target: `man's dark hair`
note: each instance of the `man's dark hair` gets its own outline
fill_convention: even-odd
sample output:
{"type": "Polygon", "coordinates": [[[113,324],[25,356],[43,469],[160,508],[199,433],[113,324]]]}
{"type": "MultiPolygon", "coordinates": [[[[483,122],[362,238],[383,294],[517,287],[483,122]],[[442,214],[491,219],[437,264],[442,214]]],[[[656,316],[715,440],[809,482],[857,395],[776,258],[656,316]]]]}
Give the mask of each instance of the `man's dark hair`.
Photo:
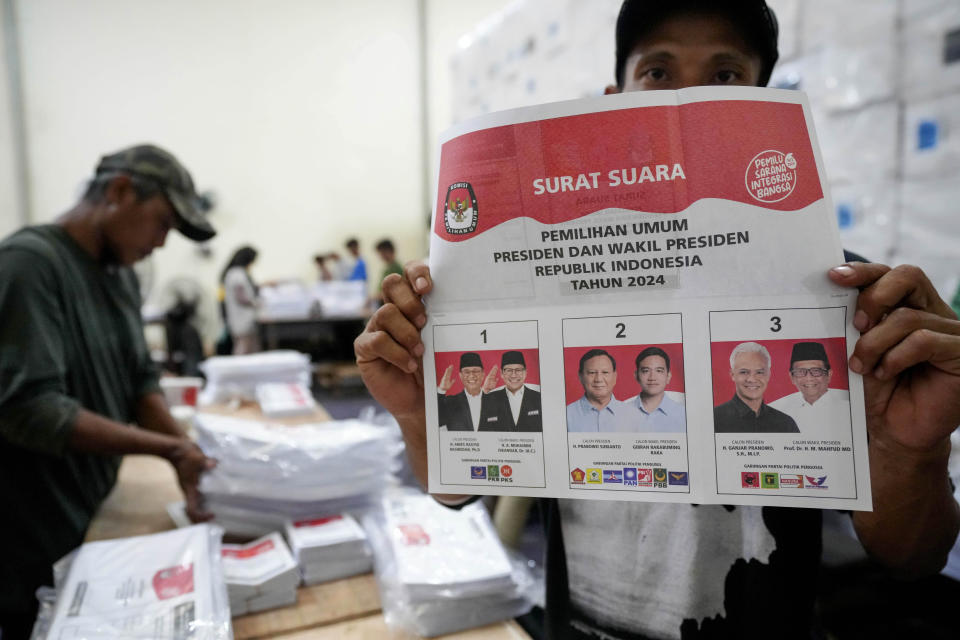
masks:
{"type": "Polygon", "coordinates": [[[345,243],[345,247],[349,249],[357,248],[359,247],[359,243],[357,239],[355,238],[349,238],[345,243]]]}
{"type": "Polygon", "coordinates": [[[138,176],[114,172],[96,176],[87,185],[82,199],[95,205],[103,202],[108,188],[111,181],[121,175],[127,175],[138,202],[142,202],[162,192],[160,185],[153,181],[138,176]]]}
{"type": "Polygon", "coordinates": [[[622,90],[624,86],[626,61],[639,41],[654,31],[665,19],[681,13],[719,15],[727,18],[737,27],[748,46],[761,58],[762,64],[758,86],[766,86],[778,57],[777,42],[779,29],[775,15],[764,0],[672,0],[668,2],[653,0],[623,0],[616,26],[616,59],[615,70],[617,86],[622,90]]]}
{"type": "Polygon", "coordinates": [[[635,363],[636,370],[639,371],[641,362],[648,357],[653,356],[658,356],[664,359],[668,373],[670,370],[670,359],[666,352],[660,348],[651,346],[644,349],[640,352],[636,358],[635,363]]]}
{"type": "Polygon", "coordinates": [[[601,349],[590,349],[580,358],[578,373],[582,375],[586,361],[598,356],[605,356],[611,361],[613,370],[616,371],[616,361],[609,353],[601,349]]]}
{"type": "Polygon", "coordinates": [[[377,243],[376,247],[375,247],[377,251],[386,251],[395,252],[395,247],[391,240],[387,239],[384,239],[377,243]]]}

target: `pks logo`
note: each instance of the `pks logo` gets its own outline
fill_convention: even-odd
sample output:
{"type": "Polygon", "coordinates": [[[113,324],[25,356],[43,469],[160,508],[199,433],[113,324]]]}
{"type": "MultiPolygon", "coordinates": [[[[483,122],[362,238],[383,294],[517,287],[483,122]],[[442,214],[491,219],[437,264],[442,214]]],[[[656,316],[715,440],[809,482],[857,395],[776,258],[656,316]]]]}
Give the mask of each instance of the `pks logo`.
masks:
{"type": "Polygon", "coordinates": [[[598,468],[588,468],[586,471],[587,479],[587,483],[596,484],[602,483],[602,471],[598,468]]]}
{"type": "Polygon", "coordinates": [[[752,489],[759,488],[760,484],[759,472],[741,472],[741,480],[743,488],[750,488],[752,489]]]}
{"type": "Polygon", "coordinates": [[[810,488],[821,489],[825,489],[829,487],[826,485],[827,475],[819,477],[805,476],[807,484],[810,488]]]}
{"type": "Polygon", "coordinates": [[[637,468],[637,482],[638,486],[652,486],[653,479],[652,472],[651,468],[637,468]]]}
{"type": "Polygon", "coordinates": [[[579,468],[575,468],[571,473],[572,482],[575,484],[583,484],[585,481],[586,475],[584,471],[579,468]]]}
{"type": "Polygon", "coordinates": [[[471,479],[486,479],[486,474],[487,468],[483,466],[471,466],[471,479]]]}
{"type": "Polygon", "coordinates": [[[637,486],[637,468],[623,468],[623,484],[626,486],[637,486]]]}
{"type": "Polygon", "coordinates": [[[500,472],[503,477],[508,478],[512,476],[512,467],[509,465],[502,465],[500,468],[500,472]]]}
{"type": "Polygon", "coordinates": [[[447,233],[454,235],[465,235],[476,231],[478,220],[478,209],[477,200],[472,185],[466,182],[456,182],[449,186],[446,196],[444,210],[444,222],[447,233]]]}
{"type": "Polygon", "coordinates": [[[779,478],[779,474],[772,472],[765,472],[761,474],[761,488],[766,489],[780,489],[779,478]]]}
{"type": "Polygon", "coordinates": [[[603,477],[603,484],[614,483],[623,484],[623,472],[620,470],[604,470],[603,477]]]}
{"type": "Polygon", "coordinates": [[[671,485],[688,486],[688,472],[680,472],[668,471],[669,483],[671,485]]]}
{"type": "Polygon", "coordinates": [[[488,478],[493,479],[499,477],[499,467],[496,465],[488,465],[487,470],[487,474],[488,478]]]}

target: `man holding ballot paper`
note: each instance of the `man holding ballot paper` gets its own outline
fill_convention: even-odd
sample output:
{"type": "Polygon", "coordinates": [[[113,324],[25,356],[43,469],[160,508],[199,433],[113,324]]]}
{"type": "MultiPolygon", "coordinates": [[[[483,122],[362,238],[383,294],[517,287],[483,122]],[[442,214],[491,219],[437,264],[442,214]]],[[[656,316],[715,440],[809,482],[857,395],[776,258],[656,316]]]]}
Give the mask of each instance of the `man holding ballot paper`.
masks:
{"type": "MultiPolygon", "coordinates": [[[[683,343],[688,382],[685,391],[687,432],[651,439],[629,434],[578,434],[563,429],[562,370],[547,363],[540,381],[546,488],[526,490],[540,497],[547,534],[547,635],[552,638],[817,638],[814,598],[821,547],[821,511],[777,505],[822,506],[818,498],[847,482],[853,499],[872,494],[872,504],[858,505],[851,518],[861,542],[875,560],[909,577],[930,574],[940,570],[960,528],[960,515],[947,474],[950,435],[960,422],[960,322],[919,268],[852,261],[840,265],[837,231],[828,238],[834,261],[819,254],[809,262],[757,249],[756,244],[779,242],[771,251],[819,251],[816,240],[772,232],[757,222],[749,244],[713,249],[735,258],[694,266],[689,254],[655,258],[673,266],[645,277],[645,289],[585,292],[580,285],[618,288],[607,261],[590,258],[564,268],[581,274],[552,280],[502,279],[500,265],[476,264],[512,300],[529,301],[483,306],[501,311],[463,327],[487,341],[522,320],[535,327],[541,358],[564,347],[683,343]],[[658,468],[657,460],[713,441],[713,401],[701,392],[710,387],[709,344],[749,342],[748,332],[771,331],[776,339],[815,341],[814,322],[793,330],[787,313],[802,307],[772,298],[783,293],[806,301],[815,287],[823,310],[833,303],[849,345],[849,368],[862,379],[859,455],[869,454],[869,485],[854,482],[851,470],[819,471],[802,450],[803,434],[717,434],[730,449],[703,453],[695,462],[716,468],[681,467],[687,456],[658,468]],[[771,467],[760,468],[766,448],[776,449],[781,461],[806,460],[776,488],[771,467]],[[568,486],[556,487],[557,480],[571,476],[563,453],[582,456],[604,472],[592,487],[579,466],[568,486]],[[736,463],[737,491],[721,490],[712,474],[736,463]],[[779,273],[781,288],[766,303],[749,297],[766,290],[772,272],[779,273]],[[761,314],[755,324],[739,320],[744,309],[761,314]],[[786,488],[789,481],[812,477],[812,485],[786,488]],[[708,272],[719,269],[735,275],[712,281],[708,272]],[[635,480],[653,470],[649,488],[635,480]],[[681,338],[650,336],[651,327],[681,338]],[[709,488],[711,502],[692,499],[709,488]],[[710,333],[723,325],[729,337],[710,333]],[[592,307],[610,311],[609,321],[592,307]],[[554,499],[558,495],[600,499],[554,499]],[[554,305],[541,314],[534,305],[554,305]],[[629,462],[622,474],[611,468],[629,462]]],[[[783,92],[725,88],[677,90],[704,85],[765,87],[777,57],[777,21],[763,0],[624,1],[616,27],[617,83],[608,93],[670,89],[659,108],[682,127],[713,126],[739,108],[750,123],[753,111],[801,99],[783,92]],[[707,118],[682,115],[712,107],[711,99],[726,101],[707,118]]],[[[489,493],[487,485],[444,481],[427,456],[445,455],[432,408],[426,406],[424,386],[435,384],[430,365],[444,326],[432,324],[445,299],[468,300],[451,282],[442,258],[478,236],[458,240],[435,218],[431,268],[416,261],[383,281],[384,302],[354,345],[366,387],[401,425],[412,467],[423,485],[463,487],[461,491],[435,491],[436,499],[453,507],[468,502],[468,488],[489,493]],[[432,292],[429,317],[422,297],[432,292]]],[[[697,207],[698,225],[727,204],[676,201],[700,185],[708,196],[738,178],[737,199],[745,187],[742,164],[733,171],[717,153],[735,153],[756,130],[719,129],[709,143],[681,146],[685,175],[633,190],[529,195],[522,208],[525,225],[560,224],[558,205],[536,220],[527,207],[547,197],[596,198],[590,222],[674,219],[697,207]]],[[[791,227],[797,235],[828,217],[812,152],[769,156],[757,163],[786,168],[768,176],[725,217],[731,228],[751,216],[791,227]],[[806,211],[821,211],[822,218],[802,217],[789,198],[792,190],[813,189],[806,211]],[[808,181],[794,179],[801,169],[808,181]]],[[[603,125],[633,126],[627,109],[649,103],[618,96],[588,101],[603,125]]],[[[488,219],[509,207],[476,188],[471,224],[482,241],[488,219]]],[[[544,173],[547,151],[532,153],[517,144],[518,170],[544,173]]],[[[618,141],[597,127],[594,145],[613,155],[618,141]]],[[[538,119],[546,131],[566,106],[549,104],[538,119]]],[[[757,126],[774,130],[783,125],[774,117],[757,126]]],[[[638,249],[654,252],[657,240],[643,240],[638,249]]],[[[644,140],[633,137],[637,155],[647,153],[644,140]]],[[[744,149],[747,157],[775,146],[744,149]]],[[[524,465],[513,463],[513,478],[521,476],[524,465]]],[[[445,468],[462,460],[446,455],[445,468]]],[[[506,136],[494,152],[513,144],[506,136]]],[[[851,404],[861,387],[851,386],[851,404]]]]}

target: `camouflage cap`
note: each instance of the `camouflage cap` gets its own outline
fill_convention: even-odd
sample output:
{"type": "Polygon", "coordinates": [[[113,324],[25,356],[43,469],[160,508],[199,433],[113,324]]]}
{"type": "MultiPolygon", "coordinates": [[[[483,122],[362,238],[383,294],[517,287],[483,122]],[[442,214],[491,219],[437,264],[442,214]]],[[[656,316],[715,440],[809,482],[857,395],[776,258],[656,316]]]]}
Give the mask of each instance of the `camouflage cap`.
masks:
{"type": "Polygon", "coordinates": [[[172,154],[158,147],[146,144],[130,147],[102,157],[96,169],[96,177],[115,172],[132,175],[156,183],[161,189],[170,202],[177,216],[177,229],[188,238],[198,241],[209,240],[217,233],[209,223],[189,172],[172,154]]]}

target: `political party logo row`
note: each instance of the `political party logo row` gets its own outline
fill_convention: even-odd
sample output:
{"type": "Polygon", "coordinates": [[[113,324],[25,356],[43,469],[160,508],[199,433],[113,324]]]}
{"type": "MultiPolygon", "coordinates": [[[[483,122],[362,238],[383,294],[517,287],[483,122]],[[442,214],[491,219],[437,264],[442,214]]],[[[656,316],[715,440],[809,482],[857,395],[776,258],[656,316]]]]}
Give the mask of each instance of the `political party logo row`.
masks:
{"type": "Polygon", "coordinates": [[[786,474],[775,472],[741,472],[741,482],[743,488],[756,489],[827,489],[827,476],[813,476],[798,474],[786,474]]]}
{"type": "Polygon", "coordinates": [[[513,482],[512,476],[513,472],[511,465],[489,465],[471,466],[470,477],[473,480],[486,480],[496,482],[513,482]]]}
{"type": "Polygon", "coordinates": [[[644,468],[624,467],[622,468],[589,468],[585,470],[577,468],[571,471],[571,484],[617,484],[622,486],[663,488],[669,486],[689,486],[688,471],[672,471],[662,468],[644,468]]]}

